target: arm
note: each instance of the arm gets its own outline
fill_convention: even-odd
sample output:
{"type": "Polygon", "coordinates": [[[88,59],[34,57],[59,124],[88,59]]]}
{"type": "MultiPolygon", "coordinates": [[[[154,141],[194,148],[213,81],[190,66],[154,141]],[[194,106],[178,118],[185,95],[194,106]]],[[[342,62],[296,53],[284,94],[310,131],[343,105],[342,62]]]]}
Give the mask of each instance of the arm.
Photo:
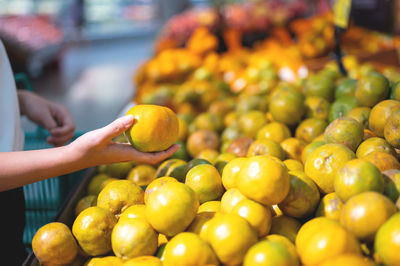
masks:
{"type": "Polygon", "coordinates": [[[172,155],[180,146],[175,144],[165,151],[154,153],[144,153],[136,150],[130,144],[116,143],[112,142],[113,138],[119,135],[132,126],[133,122],[132,114],[118,119],[105,127],[86,133],[68,145],[49,149],[29,151],[11,152],[6,152],[0,153],[0,161],[2,166],[0,168],[0,191],[3,191],[18,187],[38,181],[69,173],[82,169],[98,165],[127,161],[134,161],[140,163],[156,164],[172,155]]]}

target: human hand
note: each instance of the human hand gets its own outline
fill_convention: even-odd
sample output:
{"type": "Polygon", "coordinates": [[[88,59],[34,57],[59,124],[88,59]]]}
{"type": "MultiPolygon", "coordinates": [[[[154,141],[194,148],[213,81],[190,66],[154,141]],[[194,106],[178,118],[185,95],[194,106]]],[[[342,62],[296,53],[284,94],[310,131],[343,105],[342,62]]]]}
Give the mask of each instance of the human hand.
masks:
{"type": "Polygon", "coordinates": [[[29,119],[37,124],[42,126],[48,130],[52,136],[47,137],[47,142],[55,146],[61,146],[73,138],[75,129],[75,125],[71,115],[66,107],[57,103],[49,101],[33,93],[26,91],[19,91],[18,94],[19,103],[20,103],[21,114],[26,115],[29,119]]]}
{"type": "MultiPolygon", "coordinates": [[[[114,163],[118,162],[133,161],[138,163],[155,164],[169,157],[179,149],[179,145],[175,144],[166,150],[164,151],[149,153],[141,152],[132,147],[132,145],[128,143],[117,143],[112,141],[112,139],[121,134],[131,127],[134,122],[133,115],[127,115],[116,120],[104,127],[87,133],[78,138],[69,145],[75,156],[90,166],[114,163]]],[[[84,167],[88,167],[86,164],[84,167]]]]}

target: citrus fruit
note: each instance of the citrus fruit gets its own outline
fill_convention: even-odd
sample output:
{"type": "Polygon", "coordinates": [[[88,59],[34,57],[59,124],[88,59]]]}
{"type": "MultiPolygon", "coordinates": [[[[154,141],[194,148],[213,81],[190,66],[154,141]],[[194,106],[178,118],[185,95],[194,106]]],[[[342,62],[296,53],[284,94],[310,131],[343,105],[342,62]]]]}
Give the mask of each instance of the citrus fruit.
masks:
{"type": "Polygon", "coordinates": [[[88,262],[83,265],[87,266],[120,266],[124,265],[124,263],[122,259],[118,257],[114,256],[106,256],[102,257],[95,257],[91,258],[88,262]]]}
{"type": "Polygon", "coordinates": [[[40,262],[41,264],[48,265],[63,265],[70,264],[74,260],[78,253],[78,246],[71,231],[68,226],[62,223],[58,222],[52,222],[42,226],[38,229],[33,237],[32,242],[32,249],[36,257],[40,262]]]}
{"type": "Polygon", "coordinates": [[[306,110],[305,108],[304,99],[303,95],[299,92],[279,89],[272,95],[270,102],[269,110],[272,116],[275,121],[283,123],[287,125],[294,125],[299,122],[302,118],[306,110]]]}
{"type": "Polygon", "coordinates": [[[227,163],[222,172],[222,183],[225,189],[229,190],[228,189],[236,187],[236,180],[239,173],[242,168],[247,161],[247,160],[248,159],[239,157],[232,160],[227,163]]]}
{"type": "Polygon", "coordinates": [[[156,252],[158,245],[158,235],[146,220],[142,218],[135,218],[133,219],[129,219],[119,220],[112,230],[111,240],[112,246],[113,251],[116,256],[121,258],[125,260],[141,256],[152,255],[156,252]]]}
{"type": "Polygon", "coordinates": [[[248,249],[257,242],[257,233],[244,218],[234,214],[220,214],[222,215],[217,215],[206,223],[208,229],[201,232],[200,236],[209,243],[215,252],[220,262],[230,265],[237,265],[242,263],[248,249]]]}
{"type": "Polygon", "coordinates": [[[368,161],[372,163],[382,172],[392,169],[400,169],[400,164],[396,157],[392,155],[385,152],[378,151],[374,151],[363,157],[363,159],[368,161]]]}
{"type": "Polygon", "coordinates": [[[368,107],[357,107],[352,109],[347,113],[346,117],[352,118],[364,126],[364,130],[365,129],[369,127],[369,120],[371,109],[368,107]]]}
{"type": "Polygon", "coordinates": [[[121,162],[117,163],[109,164],[106,165],[102,165],[98,167],[100,173],[106,174],[114,178],[120,179],[125,178],[126,178],[127,175],[132,168],[133,167],[133,163],[131,162],[121,162]]]}
{"type": "Polygon", "coordinates": [[[111,211],[95,206],[94,207],[90,207],[82,211],[78,216],[73,223],[72,227],[72,231],[74,236],[78,242],[80,246],[84,252],[91,256],[105,255],[112,250],[111,243],[111,234],[114,227],[117,221],[115,217],[111,211]]]}
{"type": "Polygon", "coordinates": [[[196,129],[202,129],[209,130],[217,132],[221,132],[224,126],[223,123],[223,119],[221,115],[213,113],[209,113],[205,112],[200,114],[196,116],[193,122],[193,125],[194,123],[196,129]]]}
{"type": "Polygon", "coordinates": [[[337,170],[344,166],[345,163],[355,157],[354,153],[350,149],[343,145],[339,144],[326,144],[319,147],[309,154],[305,163],[305,174],[313,180],[317,185],[320,191],[324,193],[330,193],[334,191],[334,180],[337,170]]]}
{"type": "Polygon", "coordinates": [[[348,114],[349,111],[357,107],[357,103],[353,96],[351,97],[345,96],[343,97],[338,99],[331,105],[328,118],[329,122],[331,122],[335,120],[336,119],[344,117],[348,114]]]}
{"type": "Polygon", "coordinates": [[[206,160],[212,164],[214,164],[219,154],[219,152],[215,150],[211,149],[207,149],[203,150],[195,157],[198,158],[206,160]]]}
{"type": "Polygon", "coordinates": [[[290,189],[288,194],[283,201],[278,204],[279,208],[285,215],[290,216],[296,218],[301,218],[310,216],[313,213],[319,202],[320,196],[319,191],[316,185],[304,172],[300,171],[289,171],[290,183],[290,189]]]}
{"type": "Polygon", "coordinates": [[[239,157],[246,157],[247,155],[248,150],[253,141],[251,138],[245,137],[239,137],[230,143],[226,150],[226,152],[232,153],[239,157]]]}
{"type": "Polygon", "coordinates": [[[258,155],[270,155],[279,158],[280,160],[284,160],[285,158],[285,153],[279,143],[273,140],[267,139],[264,139],[260,140],[255,140],[250,146],[247,153],[247,157],[250,157],[258,155]]]}
{"type": "Polygon", "coordinates": [[[80,212],[81,212],[85,209],[89,207],[96,206],[97,202],[97,196],[95,195],[87,195],[79,200],[75,208],[75,216],[78,216],[80,212]]]}
{"type": "Polygon", "coordinates": [[[218,212],[220,211],[221,203],[220,201],[209,201],[204,203],[199,206],[198,213],[205,212],[218,212]]]}
{"type": "Polygon", "coordinates": [[[395,152],[391,146],[385,139],[377,137],[372,137],[363,141],[359,146],[356,151],[356,155],[358,158],[362,158],[375,151],[385,152],[392,155],[395,155],[395,152]]]}
{"type": "Polygon", "coordinates": [[[362,76],[358,82],[356,87],[355,96],[359,105],[362,106],[371,107],[375,105],[379,102],[385,100],[389,95],[389,81],[381,74],[376,72],[372,72],[365,76],[362,76]]]}
{"type": "Polygon", "coordinates": [[[329,124],[329,125],[326,129],[324,134],[326,143],[342,144],[346,146],[353,151],[356,151],[358,145],[362,142],[364,133],[363,130],[363,126],[355,120],[351,118],[338,118],[329,124]]]}
{"type": "Polygon", "coordinates": [[[303,141],[299,139],[295,138],[288,138],[283,141],[280,144],[282,148],[285,152],[286,156],[286,158],[298,160],[300,161],[303,150],[306,145],[307,144],[303,141]]]}
{"type": "Polygon", "coordinates": [[[316,74],[308,78],[304,86],[304,94],[307,96],[316,96],[321,97],[329,101],[332,101],[334,96],[335,89],[334,85],[334,81],[330,78],[328,78],[324,75],[320,75],[316,74]]]}
{"type": "Polygon", "coordinates": [[[127,177],[126,179],[131,181],[140,186],[145,186],[155,179],[156,170],[153,166],[142,164],[144,165],[139,165],[135,167],[129,172],[127,177]]]}
{"type": "Polygon", "coordinates": [[[391,93],[390,97],[391,99],[400,100],[400,82],[398,81],[394,83],[391,88],[391,93]]]}
{"type": "Polygon", "coordinates": [[[161,177],[154,180],[147,186],[144,195],[144,202],[147,203],[147,200],[150,194],[157,190],[161,187],[170,182],[179,182],[175,178],[166,176],[167,177],[161,177]]]}
{"type": "Polygon", "coordinates": [[[280,215],[272,217],[272,222],[271,227],[270,234],[274,234],[281,235],[287,238],[292,242],[294,243],[298,232],[301,226],[300,222],[298,221],[294,218],[283,215],[280,215]]]}
{"type": "Polygon", "coordinates": [[[128,180],[118,180],[112,182],[105,186],[105,187],[100,193],[97,200],[97,206],[108,210],[118,217],[125,209],[132,205],[137,204],[144,204],[144,193],[143,189],[134,183],[128,180]]]}
{"type": "Polygon", "coordinates": [[[384,194],[388,197],[394,202],[399,198],[400,194],[400,171],[396,169],[390,169],[392,170],[387,170],[383,172],[383,175],[385,182],[384,194]]]}
{"type": "Polygon", "coordinates": [[[304,120],[300,123],[296,129],[295,133],[295,137],[308,143],[312,142],[313,139],[324,133],[325,129],[328,125],[328,123],[324,120],[319,119],[315,118],[310,118],[304,120]]]}
{"type": "Polygon", "coordinates": [[[285,246],[287,250],[292,256],[298,260],[298,257],[295,245],[294,246],[294,242],[291,241],[286,237],[282,235],[274,234],[270,234],[266,236],[265,239],[272,242],[276,242],[281,244],[285,246]]]}
{"type": "Polygon", "coordinates": [[[186,176],[185,184],[191,188],[197,193],[198,199],[201,204],[207,201],[211,201],[220,198],[220,197],[224,191],[223,185],[222,184],[221,177],[218,171],[214,166],[207,164],[203,164],[192,167],[194,168],[190,169],[186,176]]]}
{"type": "Polygon", "coordinates": [[[340,218],[340,213],[343,206],[343,203],[339,198],[335,192],[333,192],[325,195],[321,200],[315,214],[316,217],[322,216],[335,220],[339,220],[340,218]]]}
{"type": "Polygon", "coordinates": [[[184,231],[189,232],[191,232],[196,234],[200,234],[202,230],[206,230],[206,226],[203,226],[207,223],[206,222],[213,218],[216,214],[216,212],[199,212],[201,213],[197,213],[194,219],[187,229],[184,231]]]}
{"type": "Polygon", "coordinates": [[[244,199],[237,204],[232,210],[231,213],[236,214],[242,217],[247,220],[252,227],[257,231],[259,237],[267,235],[271,227],[271,210],[268,208],[254,201],[248,199],[244,199]]]}
{"type": "Polygon", "coordinates": [[[296,170],[303,171],[304,169],[303,165],[300,161],[292,159],[288,159],[284,161],[283,162],[289,171],[293,171],[296,170]]]}
{"type": "Polygon", "coordinates": [[[373,164],[367,161],[360,159],[355,159],[347,162],[337,173],[334,181],[334,185],[335,191],[338,197],[344,202],[345,202],[352,197],[363,192],[370,191],[374,191],[382,193],[384,189],[384,180],[378,168],[373,164]]]}
{"type": "Polygon", "coordinates": [[[179,129],[179,122],[177,117],[173,111],[167,107],[155,105],[137,105],[128,110],[127,115],[132,115],[134,118],[133,126],[125,132],[125,134],[132,146],[142,152],[149,152],[162,151],[167,149],[178,139],[179,129]]]}
{"type": "Polygon", "coordinates": [[[189,126],[186,120],[185,120],[180,116],[178,116],[178,140],[182,141],[186,141],[186,140],[188,133],[188,128],[189,126]]]}
{"type": "Polygon", "coordinates": [[[341,211],[340,218],[340,222],[346,229],[354,234],[358,239],[369,242],[374,240],[375,235],[380,226],[391,216],[396,212],[396,208],[394,204],[390,199],[379,193],[370,191],[368,192],[364,192],[354,196],[345,203],[341,211]]]}
{"type": "Polygon", "coordinates": [[[198,130],[191,134],[190,134],[187,140],[187,149],[190,155],[194,158],[203,150],[207,149],[211,149],[218,150],[220,143],[218,135],[216,132],[209,130],[198,130]]]}
{"type": "Polygon", "coordinates": [[[197,212],[199,206],[199,202],[196,193],[187,185],[177,182],[168,182],[154,191],[148,196],[146,204],[146,216],[147,220],[154,229],[168,237],[173,236],[180,232],[184,231],[190,224],[193,220],[197,212]]]}
{"type": "Polygon", "coordinates": [[[261,265],[270,266],[295,266],[299,264],[297,257],[292,254],[284,244],[277,242],[266,240],[264,240],[259,242],[250,248],[246,254],[243,265],[246,266],[261,265]]]}
{"type": "Polygon", "coordinates": [[[180,145],[180,148],[171,156],[168,158],[174,159],[189,160],[189,154],[188,154],[185,142],[178,140],[174,143],[180,145]]]}
{"type": "Polygon", "coordinates": [[[272,123],[268,123],[265,125],[257,132],[256,139],[260,140],[263,139],[270,139],[275,141],[279,143],[288,138],[291,137],[291,133],[289,129],[285,124],[278,122],[270,122],[272,123]]]}
{"type": "Polygon", "coordinates": [[[303,265],[318,265],[327,260],[338,256],[342,254],[361,254],[361,250],[357,239],[337,222],[333,220],[323,217],[319,217],[308,221],[300,228],[296,238],[296,248],[303,265]]]}
{"type": "Polygon", "coordinates": [[[229,126],[224,129],[221,135],[221,141],[223,142],[236,140],[235,139],[242,136],[242,134],[238,126],[229,126]]]}
{"type": "MultiPolygon", "coordinates": [[[[384,136],[388,143],[393,147],[399,149],[400,147],[400,136],[399,132],[400,124],[400,111],[395,111],[388,119],[384,127],[384,136]]],[[[399,104],[400,106],[400,102],[398,102],[399,104]]]]}
{"type": "Polygon", "coordinates": [[[399,241],[400,231],[400,213],[398,212],[386,221],[379,229],[377,233],[375,238],[374,247],[376,254],[378,260],[386,265],[400,265],[400,245],[399,241]]]}
{"type": "Polygon", "coordinates": [[[232,189],[228,189],[222,196],[220,205],[220,209],[222,213],[229,213],[233,210],[232,209],[242,200],[247,198],[236,188],[230,188],[232,189]]]}
{"type": "Polygon", "coordinates": [[[324,141],[313,141],[305,146],[302,152],[301,159],[301,160],[304,165],[309,154],[317,148],[327,143],[324,141]]]}
{"type": "Polygon", "coordinates": [[[315,96],[309,96],[305,98],[306,112],[306,117],[311,118],[315,118],[323,120],[328,120],[329,113],[330,107],[330,103],[325,99],[321,97],[315,96]]]}
{"type": "Polygon", "coordinates": [[[123,266],[161,266],[163,265],[160,259],[156,257],[152,256],[142,256],[134,258],[128,260],[124,262],[123,266]]]}
{"type": "Polygon", "coordinates": [[[121,220],[128,219],[141,218],[146,219],[145,212],[145,205],[143,204],[134,204],[136,205],[131,205],[131,206],[124,210],[120,216],[118,221],[123,221],[121,220]]]}
{"type": "Polygon", "coordinates": [[[88,185],[87,194],[89,195],[93,195],[97,196],[104,187],[111,181],[119,180],[117,178],[113,178],[110,176],[106,174],[101,174],[101,173],[94,176],[93,176],[88,185]]]}
{"type": "Polygon", "coordinates": [[[202,164],[211,164],[208,160],[200,158],[195,158],[191,160],[186,164],[184,172],[185,177],[186,175],[189,171],[191,169],[195,166],[202,164]]]}
{"type": "Polygon", "coordinates": [[[329,259],[325,261],[320,265],[323,266],[338,266],[336,265],[345,266],[376,266],[376,264],[371,260],[369,258],[354,254],[343,254],[333,258],[329,259]]]}
{"type": "Polygon", "coordinates": [[[217,169],[220,174],[222,175],[223,170],[228,162],[238,157],[235,154],[226,152],[220,153],[216,160],[214,165],[217,169]]]}
{"type": "Polygon", "coordinates": [[[266,205],[270,205],[280,203],[285,198],[289,191],[290,186],[289,175],[286,166],[276,158],[269,156],[255,156],[247,159],[248,161],[241,170],[237,178],[237,187],[243,195],[260,203],[266,205]]]}
{"type": "Polygon", "coordinates": [[[184,181],[185,175],[186,175],[185,171],[186,167],[186,163],[184,160],[178,159],[168,159],[164,161],[159,165],[155,174],[155,178],[159,178],[162,177],[169,176],[173,177],[180,181],[184,181]]]}
{"type": "Polygon", "coordinates": [[[339,83],[335,91],[335,99],[338,99],[344,96],[348,96],[353,97],[355,96],[355,92],[357,84],[357,80],[349,78],[345,78],[339,83]]]}
{"type": "Polygon", "coordinates": [[[255,110],[251,110],[253,111],[250,111],[240,115],[239,120],[239,127],[241,131],[246,136],[251,138],[255,138],[258,131],[260,129],[267,123],[267,120],[265,115],[263,112],[255,110]]]}
{"type": "Polygon", "coordinates": [[[173,237],[167,244],[165,248],[164,255],[163,265],[169,266],[168,265],[174,266],[183,265],[181,266],[188,265],[186,266],[193,265],[220,265],[214,252],[207,242],[202,239],[196,234],[188,232],[183,232],[173,237]]]}
{"type": "Polygon", "coordinates": [[[369,119],[369,128],[374,132],[376,136],[381,137],[385,136],[384,135],[384,128],[390,116],[396,111],[400,110],[400,102],[396,100],[385,100],[376,104],[371,110],[370,116],[369,119]]]}

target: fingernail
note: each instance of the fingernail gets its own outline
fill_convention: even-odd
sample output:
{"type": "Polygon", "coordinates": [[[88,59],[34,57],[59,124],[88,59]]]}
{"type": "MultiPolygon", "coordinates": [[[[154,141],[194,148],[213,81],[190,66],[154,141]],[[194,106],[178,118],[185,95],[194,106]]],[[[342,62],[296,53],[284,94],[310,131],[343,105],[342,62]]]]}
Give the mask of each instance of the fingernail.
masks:
{"type": "Polygon", "coordinates": [[[127,125],[127,126],[131,124],[133,120],[133,115],[129,114],[130,115],[126,115],[120,118],[121,122],[126,125],[127,125]]]}

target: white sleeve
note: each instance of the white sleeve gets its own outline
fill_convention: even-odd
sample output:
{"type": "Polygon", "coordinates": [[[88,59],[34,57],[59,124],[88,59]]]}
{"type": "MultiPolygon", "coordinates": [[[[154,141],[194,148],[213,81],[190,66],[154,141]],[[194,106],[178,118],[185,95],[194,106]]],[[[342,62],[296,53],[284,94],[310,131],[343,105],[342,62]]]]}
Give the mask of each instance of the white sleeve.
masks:
{"type": "Polygon", "coordinates": [[[20,113],[15,82],[9,60],[2,42],[0,41],[0,152],[23,150],[24,142],[24,135],[22,131],[20,117],[20,113]]]}

